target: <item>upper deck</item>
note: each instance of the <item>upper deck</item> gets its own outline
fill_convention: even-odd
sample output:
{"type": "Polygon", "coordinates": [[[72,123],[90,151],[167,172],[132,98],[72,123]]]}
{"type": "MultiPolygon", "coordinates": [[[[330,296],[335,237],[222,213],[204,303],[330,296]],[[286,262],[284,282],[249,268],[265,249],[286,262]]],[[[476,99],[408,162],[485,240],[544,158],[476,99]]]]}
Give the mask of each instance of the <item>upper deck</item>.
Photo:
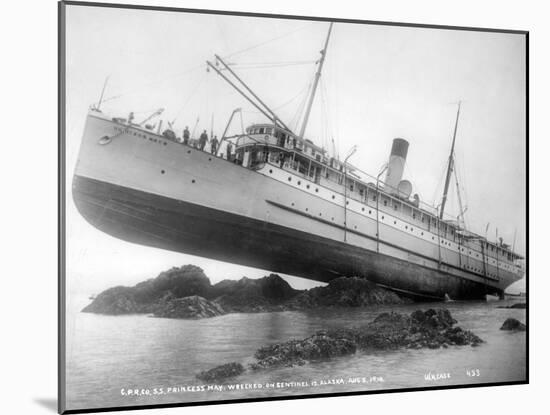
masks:
{"type": "Polygon", "coordinates": [[[245,134],[237,136],[236,149],[237,162],[241,163],[246,167],[254,169],[268,163],[298,175],[305,179],[369,206],[407,221],[419,228],[437,232],[442,237],[468,247],[477,247],[481,245],[486,255],[504,261],[515,263],[524,258],[513,251],[505,244],[492,242],[484,237],[464,229],[458,225],[455,218],[447,216],[440,221],[437,208],[421,202],[418,196],[414,195],[412,199],[407,195],[397,192],[379,179],[364,172],[348,163],[344,163],[333,157],[328,156],[326,150],[309,140],[303,139],[273,124],[253,124],[247,128],[245,134]]]}

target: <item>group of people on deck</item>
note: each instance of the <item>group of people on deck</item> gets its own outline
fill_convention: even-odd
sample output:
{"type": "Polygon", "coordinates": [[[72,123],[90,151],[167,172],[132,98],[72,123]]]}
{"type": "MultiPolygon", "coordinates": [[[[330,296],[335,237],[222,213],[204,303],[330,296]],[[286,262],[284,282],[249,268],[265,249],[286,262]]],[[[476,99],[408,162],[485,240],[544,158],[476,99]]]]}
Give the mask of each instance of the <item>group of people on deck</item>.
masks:
{"type": "MultiPolygon", "coordinates": [[[[197,148],[202,151],[209,151],[212,155],[217,155],[218,149],[220,144],[221,144],[216,135],[213,135],[209,140],[208,135],[206,130],[203,130],[197,141],[190,138],[190,132],[188,126],[183,129],[182,139],[177,138],[173,131],[168,129],[163,132],[163,136],[164,136],[178,142],[197,148]],[[210,150],[207,149],[207,144],[210,144],[210,150]]],[[[226,144],[226,157],[229,161],[232,157],[232,153],[233,147],[231,143],[227,141],[226,144]]]]}

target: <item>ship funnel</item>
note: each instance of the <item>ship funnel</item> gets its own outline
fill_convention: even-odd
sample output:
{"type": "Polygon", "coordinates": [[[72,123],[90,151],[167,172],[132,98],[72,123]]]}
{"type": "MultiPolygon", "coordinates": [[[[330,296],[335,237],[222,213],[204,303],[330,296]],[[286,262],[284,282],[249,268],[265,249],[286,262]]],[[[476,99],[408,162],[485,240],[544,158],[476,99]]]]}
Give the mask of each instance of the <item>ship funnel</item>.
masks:
{"type": "Polygon", "coordinates": [[[398,194],[398,190],[399,184],[402,178],[409,145],[409,144],[405,139],[399,138],[394,138],[389,159],[387,172],[385,182],[388,192],[398,194]]]}

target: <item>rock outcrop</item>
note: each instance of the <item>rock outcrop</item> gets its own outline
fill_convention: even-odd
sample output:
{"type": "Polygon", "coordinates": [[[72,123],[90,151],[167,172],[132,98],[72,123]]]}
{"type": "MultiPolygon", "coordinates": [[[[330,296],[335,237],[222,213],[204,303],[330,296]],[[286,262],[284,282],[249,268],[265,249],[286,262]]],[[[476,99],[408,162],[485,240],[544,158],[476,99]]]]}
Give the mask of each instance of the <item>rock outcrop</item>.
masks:
{"type": "Polygon", "coordinates": [[[323,307],[360,307],[383,304],[401,304],[409,301],[362,278],[337,278],[324,287],[319,287],[308,290],[295,290],[282,278],[275,274],[257,279],[251,279],[244,277],[239,280],[223,280],[213,286],[201,268],[192,265],[188,265],[163,272],[157,277],[140,283],[132,287],[114,287],[102,292],[86,307],[81,311],[85,312],[114,315],[143,313],[152,314],[158,317],[181,318],[198,318],[211,317],[233,312],[262,312],[309,309],[323,307]]]}
{"type": "Polygon", "coordinates": [[[361,327],[343,328],[317,331],[314,335],[301,340],[290,340],[286,342],[264,346],[256,351],[255,356],[256,362],[249,365],[250,370],[258,370],[270,368],[288,366],[299,366],[312,362],[325,360],[356,353],[359,350],[365,352],[383,350],[395,350],[404,348],[415,349],[428,348],[433,349],[452,346],[477,346],[484,341],[471,332],[455,325],[456,321],[446,309],[430,310],[425,311],[417,310],[409,316],[396,313],[382,313],[371,322],[361,327]]]}
{"type": "Polygon", "coordinates": [[[180,298],[174,298],[159,305],[154,313],[154,317],[193,319],[214,317],[222,315],[226,313],[220,305],[214,302],[209,301],[202,297],[196,295],[180,298]]]}
{"type": "Polygon", "coordinates": [[[313,288],[303,292],[290,301],[289,306],[298,309],[302,309],[322,307],[361,307],[373,305],[390,304],[403,304],[411,301],[401,297],[389,290],[384,289],[373,283],[365,279],[354,277],[340,277],[329,282],[327,286],[313,288]]]}
{"type": "Polygon", "coordinates": [[[413,349],[428,348],[434,349],[451,345],[462,346],[467,345],[476,346],[482,343],[481,339],[471,332],[454,325],[456,322],[447,309],[434,310],[430,309],[424,312],[420,310],[416,311],[409,316],[396,313],[385,313],[381,314],[368,324],[361,327],[319,331],[312,336],[302,340],[293,340],[283,343],[263,347],[256,352],[255,357],[259,362],[252,364],[253,369],[264,368],[274,366],[288,366],[301,365],[310,361],[320,360],[354,353],[358,350],[394,350],[402,348],[409,348],[413,349]]]}
{"type": "Polygon", "coordinates": [[[242,374],[246,369],[239,363],[233,362],[231,363],[225,364],[214,368],[207,371],[204,371],[196,375],[197,378],[206,382],[214,382],[222,380],[242,374]]]}
{"type": "Polygon", "coordinates": [[[506,319],[502,326],[501,325],[500,330],[519,331],[526,331],[526,325],[522,323],[516,319],[512,318],[507,318],[509,319],[506,319]]]}
{"type": "Polygon", "coordinates": [[[286,281],[276,274],[270,274],[269,276],[258,279],[251,279],[244,277],[239,280],[224,280],[214,285],[212,289],[212,295],[217,303],[221,305],[224,309],[230,312],[252,312],[281,311],[287,309],[286,303],[297,295],[302,291],[293,289],[286,281]]]}

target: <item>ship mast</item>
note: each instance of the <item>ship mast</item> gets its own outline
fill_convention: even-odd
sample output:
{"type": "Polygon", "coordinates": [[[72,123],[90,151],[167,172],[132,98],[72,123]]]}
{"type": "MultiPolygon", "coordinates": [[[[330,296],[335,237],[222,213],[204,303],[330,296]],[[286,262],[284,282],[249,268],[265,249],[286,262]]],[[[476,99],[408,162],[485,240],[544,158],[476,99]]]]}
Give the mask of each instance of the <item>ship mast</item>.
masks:
{"type": "Polygon", "coordinates": [[[312,89],[311,94],[308,101],[307,108],[305,113],[304,118],[299,135],[303,139],[307,125],[311,109],[320,77],[326,55],[328,44],[332,29],[333,24],[331,21],[329,28],[327,36],[323,50],[321,52],[321,57],[319,61],[318,69],[315,75],[314,82],[312,89]]]}
{"type": "Polygon", "coordinates": [[[443,220],[444,211],[447,198],[450,181],[452,170],[453,172],[454,154],[454,150],[459,117],[460,113],[461,102],[459,100],[458,106],[454,129],[451,149],[449,157],[445,183],[439,218],[443,220]]]}

